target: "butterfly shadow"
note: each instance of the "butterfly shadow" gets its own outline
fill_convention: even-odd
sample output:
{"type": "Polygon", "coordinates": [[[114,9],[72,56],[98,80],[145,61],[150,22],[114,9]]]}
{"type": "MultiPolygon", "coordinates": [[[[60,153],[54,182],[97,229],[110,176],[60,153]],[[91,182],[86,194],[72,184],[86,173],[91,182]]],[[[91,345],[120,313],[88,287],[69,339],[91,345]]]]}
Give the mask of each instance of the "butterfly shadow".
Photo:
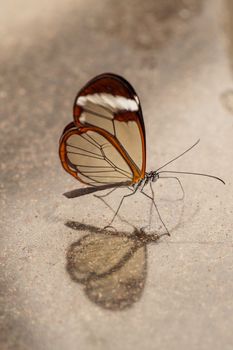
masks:
{"type": "MultiPolygon", "coordinates": [[[[85,231],[89,233],[70,245],[67,251],[66,260],[66,269],[72,280],[83,285],[87,297],[94,303],[105,309],[114,310],[123,310],[130,307],[141,298],[145,285],[147,274],[147,244],[157,244],[160,237],[167,233],[146,233],[130,224],[133,229],[132,233],[126,232],[122,232],[105,229],[75,221],[68,221],[64,224],[70,228],[77,231],[85,231]]],[[[169,232],[172,232],[182,225],[183,206],[178,221],[169,232]]],[[[129,223],[118,214],[119,217],[122,222],[129,223]]],[[[196,215],[198,210],[197,208],[191,217],[196,215]]],[[[112,208],[104,201],[107,206],[112,210],[112,208]]]]}
{"type": "Polygon", "coordinates": [[[103,229],[73,221],[68,221],[65,225],[70,228],[80,231],[89,231],[89,233],[69,246],[66,257],[67,261],[66,268],[72,280],[83,285],[85,293],[90,300],[105,309],[114,310],[122,310],[130,307],[141,298],[145,284],[147,273],[147,244],[157,242],[158,238],[158,234],[146,234],[136,229],[132,233],[120,232],[114,232],[109,230],[103,229]]]}

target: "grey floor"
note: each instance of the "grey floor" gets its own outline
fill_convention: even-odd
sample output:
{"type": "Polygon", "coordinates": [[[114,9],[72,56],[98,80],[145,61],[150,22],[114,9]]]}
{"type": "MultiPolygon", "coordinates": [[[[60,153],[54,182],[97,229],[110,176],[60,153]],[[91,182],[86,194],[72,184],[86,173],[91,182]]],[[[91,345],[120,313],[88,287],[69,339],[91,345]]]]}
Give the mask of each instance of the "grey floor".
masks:
{"type": "MultiPolygon", "coordinates": [[[[233,1],[215,0],[118,1],[109,0],[47,1],[23,0],[19,3],[11,0],[1,2],[0,24],[0,78],[1,182],[0,317],[0,348],[14,350],[76,350],[157,349],[176,350],[233,349],[232,325],[233,321],[233,241],[232,237],[233,169],[233,87],[232,79],[233,35],[233,1]],[[185,189],[185,201],[179,201],[180,191],[174,180],[161,180],[154,185],[157,205],[172,237],[163,237],[157,243],[149,236],[140,239],[131,226],[140,227],[147,224],[150,204],[138,194],[128,199],[122,208],[121,217],[115,224],[117,231],[106,231],[102,229],[112,217],[111,209],[92,195],[71,200],[66,199],[62,193],[82,186],[62,170],[58,156],[58,141],[63,127],[72,120],[72,106],[75,95],[85,82],[95,75],[107,71],[121,74],[132,83],[141,99],[147,134],[147,170],[155,169],[186,149],[200,137],[201,141],[196,148],[168,168],[216,174],[226,181],[225,186],[215,180],[192,176],[180,178],[185,189]]],[[[125,191],[121,190],[106,198],[107,203],[114,209],[125,191]]],[[[155,212],[153,218],[153,232],[163,232],[155,212]]]]}

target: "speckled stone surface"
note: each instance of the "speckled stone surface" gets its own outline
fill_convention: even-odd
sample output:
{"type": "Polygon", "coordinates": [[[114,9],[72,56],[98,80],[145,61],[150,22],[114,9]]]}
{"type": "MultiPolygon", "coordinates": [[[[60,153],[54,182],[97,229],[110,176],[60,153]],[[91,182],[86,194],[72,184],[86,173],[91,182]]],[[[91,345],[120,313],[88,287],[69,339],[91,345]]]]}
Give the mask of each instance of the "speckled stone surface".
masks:
{"type": "MultiPolygon", "coordinates": [[[[0,17],[0,155],[1,225],[0,244],[0,350],[119,350],[147,349],[188,350],[232,349],[233,235],[233,182],[233,86],[232,77],[233,27],[232,0],[186,0],[146,1],[80,0],[56,1],[2,1],[0,17]],[[81,185],[62,170],[58,156],[58,142],[62,129],[72,118],[72,104],[77,91],[93,76],[107,70],[124,76],[132,83],[141,99],[147,134],[147,170],[155,169],[186,149],[200,137],[201,141],[197,147],[168,168],[216,174],[226,181],[226,186],[211,179],[185,176],[181,178],[185,191],[185,201],[179,201],[179,188],[174,180],[161,180],[154,185],[157,205],[172,237],[164,237],[157,241],[151,236],[143,236],[132,229],[132,225],[139,227],[147,224],[150,204],[139,194],[127,199],[121,211],[121,217],[129,222],[116,220],[116,231],[102,230],[112,217],[111,209],[92,195],[70,200],[61,195],[81,185]]],[[[116,208],[124,190],[118,190],[105,200],[111,207],[116,208]]],[[[160,222],[154,213],[153,220],[154,232],[161,232],[160,222]]]]}

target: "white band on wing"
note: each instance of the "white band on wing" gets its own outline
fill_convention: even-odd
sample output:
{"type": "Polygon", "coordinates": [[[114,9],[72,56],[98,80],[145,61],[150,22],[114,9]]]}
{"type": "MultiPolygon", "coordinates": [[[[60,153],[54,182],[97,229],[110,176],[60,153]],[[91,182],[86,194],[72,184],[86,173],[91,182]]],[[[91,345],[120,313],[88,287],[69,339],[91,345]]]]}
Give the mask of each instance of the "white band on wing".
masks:
{"type": "Polygon", "coordinates": [[[129,111],[137,111],[138,109],[138,97],[136,101],[136,97],[135,95],[135,100],[133,99],[129,99],[122,96],[115,96],[111,94],[105,93],[94,93],[96,94],[91,94],[84,96],[82,96],[78,97],[76,104],[83,107],[90,103],[96,104],[104,107],[109,108],[114,111],[126,110],[129,111]]]}

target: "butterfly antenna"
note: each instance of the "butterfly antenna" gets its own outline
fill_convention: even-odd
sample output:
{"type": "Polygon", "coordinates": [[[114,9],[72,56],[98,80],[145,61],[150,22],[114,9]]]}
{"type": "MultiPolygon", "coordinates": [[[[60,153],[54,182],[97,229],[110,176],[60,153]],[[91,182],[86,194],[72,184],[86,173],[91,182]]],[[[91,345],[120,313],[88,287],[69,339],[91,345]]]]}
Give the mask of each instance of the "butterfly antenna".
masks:
{"type": "Polygon", "coordinates": [[[157,172],[169,164],[173,162],[184,155],[185,154],[195,147],[200,141],[200,139],[198,139],[194,144],[182,153],[166,163],[155,171],[157,172]]]}
{"type": "Polygon", "coordinates": [[[191,172],[175,171],[161,171],[159,172],[158,173],[158,174],[163,173],[168,173],[179,174],[192,175],[203,176],[211,178],[218,180],[224,184],[226,183],[220,178],[212,175],[200,173],[191,172]]]}

